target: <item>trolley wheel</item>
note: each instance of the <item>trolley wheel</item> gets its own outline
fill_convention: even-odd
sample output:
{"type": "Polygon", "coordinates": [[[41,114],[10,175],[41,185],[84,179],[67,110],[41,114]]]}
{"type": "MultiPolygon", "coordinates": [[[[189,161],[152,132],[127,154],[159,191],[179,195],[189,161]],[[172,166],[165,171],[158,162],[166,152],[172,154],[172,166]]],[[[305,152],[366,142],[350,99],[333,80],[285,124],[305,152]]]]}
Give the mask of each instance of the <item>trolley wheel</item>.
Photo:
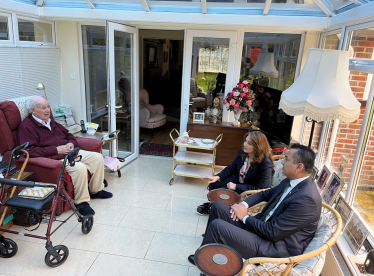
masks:
{"type": "Polygon", "coordinates": [[[104,186],[104,187],[108,187],[108,181],[107,183],[106,179],[103,180],[104,186]]]}
{"type": "Polygon", "coordinates": [[[46,256],[45,257],[45,261],[46,265],[53,268],[53,267],[57,267],[61,265],[65,262],[69,255],[69,251],[67,247],[63,245],[56,245],[58,246],[54,246],[53,248],[56,252],[58,254],[58,258],[55,258],[52,254],[51,252],[47,252],[46,256]]]}
{"type": "Polygon", "coordinates": [[[169,182],[170,185],[172,185],[174,181],[174,178],[171,178],[171,180],[169,182]]]}
{"type": "Polygon", "coordinates": [[[10,258],[14,256],[17,252],[18,251],[18,247],[16,243],[13,240],[5,238],[2,238],[0,242],[5,249],[6,250],[0,249],[0,257],[3,258],[10,258]]]}
{"type": "Polygon", "coordinates": [[[119,169],[117,172],[119,178],[120,176],[121,178],[121,173],[119,169]]]}
{"type": "Polygon", "coordinates": [[[93,215],[87,215],[89,216],[85,216],[82,222],[82,233],[84,234],[88,234],[91,230],[93,226],[94,220],[93,215]]]}

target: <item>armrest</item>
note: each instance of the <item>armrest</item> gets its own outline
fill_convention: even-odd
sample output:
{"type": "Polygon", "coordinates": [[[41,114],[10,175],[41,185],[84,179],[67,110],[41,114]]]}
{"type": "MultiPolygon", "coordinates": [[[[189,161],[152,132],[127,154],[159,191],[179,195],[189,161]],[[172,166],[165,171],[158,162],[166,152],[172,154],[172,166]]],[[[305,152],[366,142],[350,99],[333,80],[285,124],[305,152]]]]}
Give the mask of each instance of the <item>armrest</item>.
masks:
{"type": "Polygon", "coordinates": [[[206,100],[206,93],[200,92],[198,92],[197,95],[199,97],[205,98],[206,100]]]}
{"type": "Polygon", "coordinates": [[[250,196],[254,194],[256,194],[263,191],[268,190],[266,189],[262,189],[258,190],[249,190],[244,192],[240,194],[241,200],[242,201],[250,196]]]}
{"type": "Polygon", "coordinates": [[[164,107],[160,104],[152,105],[150,103],[147,107],[149,110],[151,114],[163,114],[164,112],[164,107]]]}
{"type": "Polygon", "coordinates": [[[143,108],[139,110],[139,118],[140,122],[146,122],[150,117],[150,110],[147,109],[147,108],[143,108]]]}
{"type": "MultiPolygon", "coordinates": [[[[28,165],[33,165],[50,169],[57,169],[61,170],[63,162],[59,160],[49,159],[51,158],[40,157],[36,157],[38,158],[29,158],[28,163],[28,165]]],[[[15,162],[19,163],[23,163],[24,161],[24,157],[21,157],[20,159],[15,162]]]]}
{"type": "Polygon", "coordinates": [[[78,143],[78,147],[83,150],[96,152],[101,153],[102,146],[103,142],[100,140],[89,138],[76,138],[78,143]]]}

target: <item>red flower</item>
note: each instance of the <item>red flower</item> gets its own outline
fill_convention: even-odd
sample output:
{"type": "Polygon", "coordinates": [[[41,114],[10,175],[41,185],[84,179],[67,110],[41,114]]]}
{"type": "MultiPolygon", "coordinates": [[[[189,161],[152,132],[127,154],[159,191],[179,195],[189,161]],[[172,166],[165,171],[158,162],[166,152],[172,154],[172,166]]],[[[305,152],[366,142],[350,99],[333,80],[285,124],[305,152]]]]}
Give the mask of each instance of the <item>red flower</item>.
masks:
{"type": "Polygon", "coordinates": [[[235,104],[234,107],[234,109],[239,109],[239,104],[235,104]]]}
{"type": "Polygon", "coordinates": [[[241,95],[240,93],[241,97],[245,97],[246,95],[246,93],[241,93],[241,95]]]}
{"type": "Polygon", "coordinates": [[[245,87],[244,86],[244,84],[240,83],[238,83],[238,87],[241,88],[245,87]]]}

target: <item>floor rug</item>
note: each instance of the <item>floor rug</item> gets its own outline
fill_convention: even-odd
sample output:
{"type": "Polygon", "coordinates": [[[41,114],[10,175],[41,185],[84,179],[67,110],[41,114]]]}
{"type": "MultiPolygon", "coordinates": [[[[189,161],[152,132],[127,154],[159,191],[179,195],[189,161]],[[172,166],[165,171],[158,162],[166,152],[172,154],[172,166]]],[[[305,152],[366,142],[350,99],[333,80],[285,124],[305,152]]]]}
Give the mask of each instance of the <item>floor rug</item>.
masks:
{"type": "Polygon", "coordinates": [[[173,157],[173,146],[171,145],[167,145],[148,143],[143,143],[140,147],[140,149],[139,154],[150,155],[168,157],[173,157]]]}

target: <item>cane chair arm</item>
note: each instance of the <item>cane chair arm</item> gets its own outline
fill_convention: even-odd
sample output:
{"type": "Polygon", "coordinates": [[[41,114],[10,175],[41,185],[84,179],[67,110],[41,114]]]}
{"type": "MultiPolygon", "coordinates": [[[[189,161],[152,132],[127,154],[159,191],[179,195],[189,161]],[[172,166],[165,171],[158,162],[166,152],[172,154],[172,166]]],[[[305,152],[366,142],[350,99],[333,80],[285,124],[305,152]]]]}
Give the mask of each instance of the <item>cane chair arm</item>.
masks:
{"type": "Polygon", "coordinates": [[[250,196],[266,190],[268,189],[261,189],[259,190],[249,190],[244,192],[240,194],[241,200],[242,201],[243,201],[250,196]]]}
{"type": "Polygon", "coordinates": [[[285,155],[274,155],[272,156],[274,161],[276,161],[280,159],[284,159],[285,157],[285,155]]]}
{"type": "Polygon", "coordinates": [[[240,276],[258,276],[264,274],[264,275],[273,276],[277,275],[287,276],[291,271],[294,266],[301,262],[316,256],[326,251],[334,245],[341,233],[343,223],[340,214],[334,209],[330,206],[322,202],[322,207],[321,214],[326,216],[332,223],[332,227],[333,231],[332,236],[320,247],[310,252],[301,255],[285,258],[273,258],[261,257],[251,258],[245,261],[242,271],[240,272],[240,276]]]}

